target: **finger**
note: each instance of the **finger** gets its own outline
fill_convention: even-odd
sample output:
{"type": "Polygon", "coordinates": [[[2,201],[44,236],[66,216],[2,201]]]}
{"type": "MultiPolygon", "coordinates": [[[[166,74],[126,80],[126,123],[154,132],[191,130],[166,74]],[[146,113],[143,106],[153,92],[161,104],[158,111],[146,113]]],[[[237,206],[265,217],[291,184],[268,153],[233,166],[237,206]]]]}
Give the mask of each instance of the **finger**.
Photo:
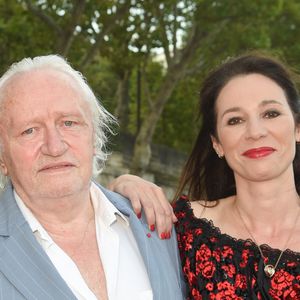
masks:
{"type": "Polygon", "coordinates": [[[173,217],[173,210],[162,189],[154,184],[150,184],[147,181],[144,187],[138,191],[139,199],[138,203],[143,207],[146,217],[149,228],[153,230],[154,226],[156,227],[159,237],[163,239],[169,238],[172,229],[173,217]]]}
{"type": "Polygon", "coordinates": [[[172,224],[175,217],[172,208],[163,191],[160,187],[139,177],[129,174],[125,174],[112,181],[109,185],[110,188],[130,199],[134,210],[140,217],[141,207],[143,207],[150,230],[153,230],[156,226],[158,233],[161,238],[169,238],[172,227],[172,224]]]}
{"type": "Polygon", "coordinates": [[[156,217],[154,204],[153,197],[146,191],[140,191],[139,196],[139,200],[142,206],[142,208],[146,217],[147,223],[151,231],[154,231],[157,226],[156,221],[156,217]]]}
{"type": "Polygon", "coordinates": [[[165,194],[162,188],[159,188],[155,189],[156,196],[163,209],[164,213],[161,217],[165,219],[165,223],[164,226],[165,226],[164,230],[168,233],[169,233],[172,231],[172,227],[175,214],[174,215],[173,209],[170,203],[167,199],[165,194]]]}
{"type": "Polygon", "coordinates": [[[132,182],[127,182],[119,181],[118,179],[114,179],[108,186],[108,188],[120,194],[129,199],[132,205],[134,211],[140,219],[141,215],[141,210],[142,210],[139,193],[140,193],[139,190],[132,188],[132,182]]]}
{"type": "Polygon", "coordinates": [[[140,198],[138,193],[131,191],[133,192],[129,192],[126,197],[130,199],[131,200],[131,204],[133,208],[133,209],[136,214],[138,218],[141,218],[142,205],[141,206],[140,198]]]}
{"type": "Polygon", "coordinates": [[[157,231],[160,238],[165,239],[170,237],[170,233],[172,226],[172,221],[170,208],[168,203],[164,198],[158,199],[159,198],[156,192],[156,190],[152,190],[152,196],[155,201],[153,201],[153,208],[155,215],[155,222],[157,231]]]}

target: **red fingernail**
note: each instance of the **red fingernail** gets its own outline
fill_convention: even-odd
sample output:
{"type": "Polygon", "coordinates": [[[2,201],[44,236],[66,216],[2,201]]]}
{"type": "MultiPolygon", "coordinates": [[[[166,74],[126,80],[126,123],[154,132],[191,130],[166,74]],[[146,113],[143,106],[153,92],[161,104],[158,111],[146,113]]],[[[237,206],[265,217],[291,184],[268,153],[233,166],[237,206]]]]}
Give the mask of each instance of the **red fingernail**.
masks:
{"type": "Polygon", "coordinates": [[[150,226],[150,230],[153,231],[155,230],[155,225],[153,224],[151,225],[150,226]]]}
{"type": "Polygon", "coordinates": [[[147,233],[147,237],[150,238],[151,237],[151,233],[147,233]]]}
{"type": "Polygon", "coordinates": [[[141,218],[141,212],[137,213],[138,220],[139,219],[141,218]]]}
{"type": "Polygon", "coordinates": [[[167,233],[166,234],[166,239],[170,239],[171,235],[171,233],[169,232],[167,233]]]}
{"type": "Polygon", "coordinates": [[[161,233],[161,239],[165,239],[166,238],[166,234],[165,233],[161,233]]]}

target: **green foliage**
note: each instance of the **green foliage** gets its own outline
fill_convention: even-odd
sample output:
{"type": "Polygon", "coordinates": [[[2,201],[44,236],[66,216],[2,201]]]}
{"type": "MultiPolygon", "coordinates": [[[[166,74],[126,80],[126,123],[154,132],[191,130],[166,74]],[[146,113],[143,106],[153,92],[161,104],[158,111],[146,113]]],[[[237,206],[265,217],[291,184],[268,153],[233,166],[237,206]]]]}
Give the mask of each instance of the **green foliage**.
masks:
{"type": "Polygon", "coordinates": [[[141,120],[145,119],[151,110],[151,106],[165,76],[168,60],[174,58],[173,63],[179,60],[182,48],[188,41],[189,33],[196,26],[201,32],[201,44],[193,53],[193,59],[184,77],[177,85],[165,107],[155,132],[154,142],[164,144],[182,151],[189,151],[199,125],[196,121],[198,98],[202,80],[211,69],[229,56],[233,56],[254,49],[261,49],[277,54],[296,69],[300,70],[300,2],[296,0],[259,0],[255,1],[243,0],[166,0],[162,1],[150,0],[97,0],[81,1],[55,0],[31,1],[20,0],[16,1],[0,0],[0,72],[3,73],[10,64],[24,57],[40,55],[64,50],[69,61],[77,68],[82,69],[90,84],[105,106],[112,112],[118,104],[117,87],[127,71],[130,75],[129,106],[130,113],[128,130],[131,134],[136,135],[137,101],[137,70],[141,71],[141,120]],[[98,41],[99,45],[87,65],[83,67],[83,60],[98,41]],[[75,18],[74,7],[85,2],[84,10],[75,18]],[[168,59],[159,63],[157,52],[161,59],[162,48],[168,59]],[[28,7],[28,3],[32,4],[40,16],[28,7]],[[52,23],[45,21],[46,16],[52,23]],[[116,16],[119,10],[121,15],[116,16]]]}
{"type": "Polygon", "coordinates": [[[115,75],[111,71],[112,67],[111,62],[106,59],[102,57],[97,57],[94,62],[90,67],[86,70],[85,75],[88,79],[88,84],[92,87],[95,94],[100,101],[103,105],[108,111],[113,112],[116,104],[115,101],[115,95],[117,87],[117,79],[115,75]],[[97,76],[94,75],[97,74],[97,76]]]}
{"type": "Polygon", "coordinates": [[[194,76],[182,81],[178,86],[171,99],[166,106],[159,123],[154,138],[154,142],[161,144],[168,145],[173,148],[186,152],[190,151],[196,134],[199,128],[197,121],[199,97],[199,79],[194,76]]]}
{"type": "Polygon", "coordinates": [[[7,68],[10,65],[14,62],[28,56],[33,56],[50,53],[52,48],[49,44],[49,41],[53,40],[53,34],[42,24],[36,24],[33,16],[26,11],[22,5],[15,1],[6,1],[2,0],[0,3],[0,10],[1,14],[0,21],[0,72],[3,73],[7,68]]]}
{"type": "MultiPolygon", "coordinates": [[[[155,94],[160,83],[163,75],[163,67],[161,63],[155,61],[151,61],[147,66],[146,75],[147,77],[147,81],[151,82],[151,85],[149,87],[149,91],[147,91],[146,83],[143,79],[141,82],[142,93],[141,96],[141,116],[140,114],[141,122],[149,113],[149,107],[151,104],[152,99],[155,94]]],[[[131,80],[132,85],[131,86],[131,91],[130,95],[131,99],[130,108],[131,116],[130,114],[129,132],[133,135],[137,135],[137,114],[138,116],[137,107],[137,97],[138,99],[137,90],[137,78],[138,66],[136,66],[132,75],[131,80]]]]}

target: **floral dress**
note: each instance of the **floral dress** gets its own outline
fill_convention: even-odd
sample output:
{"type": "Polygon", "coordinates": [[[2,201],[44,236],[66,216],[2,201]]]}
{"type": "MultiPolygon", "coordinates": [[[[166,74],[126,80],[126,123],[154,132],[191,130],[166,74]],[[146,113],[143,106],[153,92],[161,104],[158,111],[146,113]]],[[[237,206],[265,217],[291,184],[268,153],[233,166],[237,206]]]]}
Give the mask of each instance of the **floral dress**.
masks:
{"type": "MultiPolygon", "coordinates": [[[[287,249],[283,254],[272,278],[268,278],[263,271],[264,267],[264,263],[257,247],[252,240],[242,240],[236,239],[226,234],[222,234],[219,229],[213,225],[213,222],[202,218],[196,218],[186,197],[182,196],[174,205],[174,210],[178,220],[176,227],[179,250],[181,258],[183,271],[187,284],[187,299],[207,299],[222,300],[241,299],[266,300],[277,299],[300,300],[300,254],[287,249]]],[[[271,265],[275,263],[280,255],[280,250],[264,245],[260,247],[271,265]]]]}

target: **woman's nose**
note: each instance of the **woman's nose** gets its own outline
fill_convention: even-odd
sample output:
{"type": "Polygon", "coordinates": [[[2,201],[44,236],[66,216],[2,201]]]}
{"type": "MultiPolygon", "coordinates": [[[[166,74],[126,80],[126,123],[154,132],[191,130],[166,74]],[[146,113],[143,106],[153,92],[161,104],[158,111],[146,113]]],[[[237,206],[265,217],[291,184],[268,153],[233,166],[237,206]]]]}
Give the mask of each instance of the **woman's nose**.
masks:
{"type": "Polygon", "coordinates": [[[267,128],[265,126],[264,122],[265,121],[258,118],[256,119],[248,120],[248,122],[246,130],[246,136],[247,138],[258,139],[262,137],[266,136],[267,132],[267,128]]]}

